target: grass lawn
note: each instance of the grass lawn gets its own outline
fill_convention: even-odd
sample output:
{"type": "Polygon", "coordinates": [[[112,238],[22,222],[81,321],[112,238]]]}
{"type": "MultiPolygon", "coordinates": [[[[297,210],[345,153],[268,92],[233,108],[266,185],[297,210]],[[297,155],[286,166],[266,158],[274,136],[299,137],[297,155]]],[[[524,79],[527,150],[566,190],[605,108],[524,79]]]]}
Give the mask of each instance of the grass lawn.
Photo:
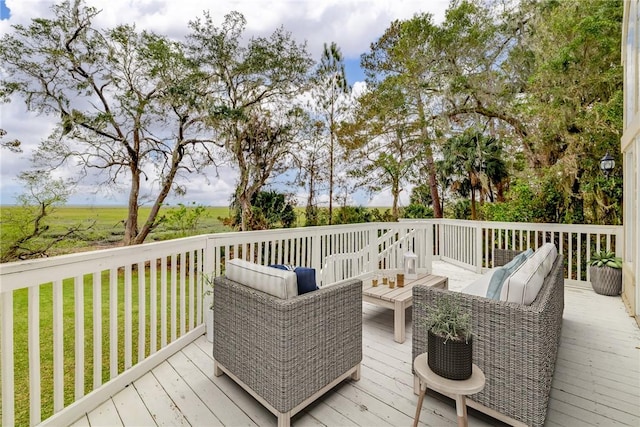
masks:
{"type": "MultiPolygon", "coordinates": [[[[14,360],[16,425],[29,425],[28,294],[28,289],[14,291],[14,360]]],[[[53,389],[54,385],[53,372],[53,284],[40,285],[40,319],[39,323],[40,337],[40,346],[42,419],[46,419],[53,414],[53,389]]],[[[62,287],[64,360],[64,382],[65,406],[75,401],[75,321],[75,300],[73,279],[63,281],[62,287]]],[[[85,394],[93,390],[93,350],[94,322],[93,317],[93,275],[85,275],[83,279],[84,315],[84,388],[85,394]]],[[[100,275],[102,355],[102,384],[110,379],[110,349],[109,345],[110,327],[110,271],[102,271],[100,275]]],[[[117,270],[118,353],[117,362],[119,374],[125,369],[124,353],[125,329],[124,320],[125,310],[124,301],[125,289],[124,270],[117,270]]],[[[137,270],[131,272],[131,310],[132,364],[138,363],[139,306],[138,302],[139,288],[137,270]]],[[[149,266],[147,265],[145,277],[145,352],[144,357],[150,355],[150,293],[149,266]]],[[[157,298],[157,342],[159,348],[161,341],[160,324],[161,320],[160,291],[161,285],[160,276],[158,271],[157,298]]],[[[167,283],[167,340],[171,341],[170,321],[171,317],[171,301],[170,284],[167,283]]],[[[184,293],[187,310],[189,305],[188,298],[191,291],[187,277],[184,293]]],[[[180,307],[180,284],[178,271],[177,278],[176,307],[180,307]]],[[[177,313],[177,336],[180,337],[180,309],[177,313]]],[[[186,320],[187,326],[185,332],[190,330],[188,317],[186,320]]],[[[170,272],[166,281],[170,282],[170,272]]]]}

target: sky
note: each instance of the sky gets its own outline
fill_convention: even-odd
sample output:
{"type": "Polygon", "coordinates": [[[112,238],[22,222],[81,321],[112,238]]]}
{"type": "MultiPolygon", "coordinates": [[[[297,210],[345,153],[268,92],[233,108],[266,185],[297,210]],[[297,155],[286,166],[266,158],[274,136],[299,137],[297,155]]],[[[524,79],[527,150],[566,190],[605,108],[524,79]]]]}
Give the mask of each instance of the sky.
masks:
{"type": "MultiPolygon", "coordinates": [[[[188,22],[201,15],[204,10],[209,10],[216,24],[221,24],[226,13],[236,10],[242,13],[247,21],[246,35],[266,36],[282,25],[299,43],[306,40],[308,50],[316,62],[320,57],[324,43],[336,42],[343,52],[348,83],[353,86],[363,85],[364,76],[359,66],[360,55],[368,51],[371,43],[377,40],[393,20],[411,18],[414,14],[427,12],[432,14],[437,24],[443,20],[449,0],[209,0],[87,0],[87,4],[102,10],[95,22],[98,27],[109,28],[122,23],[135,24],[138,29],[146,29],[180,40],[188,30],[188,22]]],[[[16,196],[24,191],[15,178],[20,171],[30,169],[29,157],[35,146],[49,134],[56,119],[28,112],[22,99],[15,97],[9,104],[0,104],[0,127],[8,132],[6,140],[19,139],[23,144],[23,153],[15,154],[3,149],[0,153],[0,204],[14,204],[16,196]]],[[[170,197],[168,203],[194,203],[212,206],[227,206],[235,187],[236,173],[230,168],[216,177],[213,170],[205,177],[194,177],[187,185],[187,194],[180,198],[170,197]]],[[[54,0],[0,0],[0,36],[11,31],[11,25],[19,24],[28,25],[33,18],[52,17],[51,8],[54,0]]],[[[78,205],[126,205],[127,191],[104,192],[91,182],[86,181],[77,187],[67,204],[78,205]]],[[[354,203],[365,206],[391,206],[392,197],[388,190],[372,196],[361,192],[353,195],[354,203]]],[[[408,190],[401,193],[401,203],[406,206],[409,197],[408,190]]],[[[63,178],[68,171],[60,170],[57,174],[63,178]]],[[[305,200],[301,193],[298,200],[305,200]]]]}

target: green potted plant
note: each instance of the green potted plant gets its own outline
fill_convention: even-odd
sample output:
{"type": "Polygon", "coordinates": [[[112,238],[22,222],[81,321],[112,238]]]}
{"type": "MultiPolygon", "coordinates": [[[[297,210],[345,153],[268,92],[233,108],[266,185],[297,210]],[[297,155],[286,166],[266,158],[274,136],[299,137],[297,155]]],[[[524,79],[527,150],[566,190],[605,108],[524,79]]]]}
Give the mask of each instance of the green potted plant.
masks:
{"type": "Polygon", "coordinates": [[[472,373],[472,327],[470,313],[463,310],[455,296],[443,294],[433,307],[427,307],[427,318],[428,338],[427,342],[428,354],[428,365],[433,372],[445,378],[457,380],[463,380],[469,378],[472,373]]]}
{"type": "Polygon", "coordinates": [[[620,294],[622,289],[622,258],[616,257],[614,252],[605,250],[594,253],[589,262],[590,266],[589,271],[592,286],[595,292],[599,294],[612,296],[620,294]]]}

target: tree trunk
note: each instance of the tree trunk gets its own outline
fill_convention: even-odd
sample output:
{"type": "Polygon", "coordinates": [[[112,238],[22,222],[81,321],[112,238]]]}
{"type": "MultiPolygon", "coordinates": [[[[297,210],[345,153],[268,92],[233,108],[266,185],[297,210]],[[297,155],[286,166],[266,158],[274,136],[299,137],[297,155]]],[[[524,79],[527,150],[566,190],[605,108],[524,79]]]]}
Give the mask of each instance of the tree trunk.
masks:
{"type": "Polygon", "coordinates": [[[315,207],[313,202],[315,197],[315,172],[314,168],[315,166],[311,163],[309,173],[309,190],[307,202],[306,213],[306,225],[317,225],[317,215],[315,207]]]}
{"type": "Polygon", "coordinates": [[[424,145],[424,154],[426,159],[429,184],[434,212],[434,218],[443,218],[443,212],[441,207],[435,167],[435,163],[433,157],[433,151],[430,143],[426,126],[426,121],[424,111],[424,107],[421,99],[418,95],[417,103],[419,118],[421,124],[420,129],[424,145]]]}
{"type": "Polygon", "coordinates": [[[471,190],[471,218],[472,220],[476,220],[477,219],[476,206],[476,199],[475,194],[476,192],[474,187],[472,187],[471,190]]]}
{"type": "Polygon", "coordinates": [[[140,244],[144,242],[146,238],[153,228],[155,224],[157,216],[161,208],[163,203],[170,192],[176,174],[183,157],[182,152],[182,147],[178,143],[172,154],[172,164],[168,174],[163,181],[163,185],[160,191],[141,230],[137,234],[134,239],[133,244],[140,244]]]}
{"type": "Polygon", "coordinates": [[[138,211],[139,207],[138,204],[140,184],[140,172],[137,166],[132,166],[131,169],[132,176],[131,181],[131,187],[128,202],[128,214],[125,225],[124,245],[130,245],[135,244],[135,240],[138,233],[138,211]]]}
{"type": "Polygon", "coordinates": [[[332,208],[334,184],[334,137],[332,124],[331,123],[330,136],[329,164],[330,171],[329,172],[329,225],[332,225],[332,208]]]}
{"type": "Polygon", "coordinates": [[[471,197],[471,217],[472,221],[477,219],[476,204],[476,196],[475,198],[477,182],[478,181],[474,174],[470,173],[469,173],[468,177],[471,185],[470,193],[471,197]]]}
{"type": "Polygon", "coordinates": [[[399,182],[398,180],[394,180],[392,188],[393,203],[392,208],[392,214],[394,221],[397,221],[399,217],[399,213],[398,206],[400,189],[399,188],[399,182]]]}
{"type": "Polygon", "coordinates": [[[249,231],[251,227],[251,220],[252,216],[250,199],[246,193],[246,191],[243,191],[239,198],[239,203],[241,207],[241,231],[249,231]]]}

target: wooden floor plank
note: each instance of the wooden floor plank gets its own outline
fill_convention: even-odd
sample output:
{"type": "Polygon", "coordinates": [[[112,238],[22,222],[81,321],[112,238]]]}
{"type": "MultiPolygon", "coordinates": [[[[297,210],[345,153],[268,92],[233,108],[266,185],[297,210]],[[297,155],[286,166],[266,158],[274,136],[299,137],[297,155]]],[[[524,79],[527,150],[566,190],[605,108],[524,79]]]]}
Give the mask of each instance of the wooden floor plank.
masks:
{"type": "Polygon", "coordinates": [[[246,426],[256,426],[256,424],[230,399],[216,386],[212,380],[213,376],[208,377],[204,372],[200,370],[199,366],[183,352],[179,352],[170,358],[169,362],[191,389],[198,392],[199,397],[216,416],[223,425],[246,426]]]}
{"type": "Polygon", "coordinates": [[[111,398],[110,398],[93,411],[87,414],[89,425],[97,427],[123,426],[124,425],[118,413],[118,411],[111,398]]]}
{"type": "Polygon", "coordinates": [[[148,410],[158,426],[190,426],[185,417],[158,381],[151,371],[133,383],[148,410]]]}
{"type": "Polygon", "coordinates": [[[112,399],[120,417],[125,426],[155,426],[156,422],[148,410],[133,384],[114,396],[112,399]]]}
{"type": "Polygon", "coordinates": [[[222,423],[207,406],[180,376],[172,366],[172,362],[180,357],[175,355],[168,359],[168,363],[164,363],[153,369],[153,374],[166,391],[169,396],[174,402],[179,410],[183,414],[190,425],[221,425],[222,423]]]}
{"type": "Polygon", "coordinates": [[[352,400],[344,396],[339,392],[342,387],[350,387],[350,385],[346,383],[342,383],[332,390],[323,397],[324,402],[338,411],[351,420],[362,426],[391,426],[396,425],[386,421],[384,418],[379,416],[364,404],[360,402],[352,400]]]}
{"type": "Polygon", "coordinates": [[[70,425],[70,427],[90,427],[90,425],[87,414],[83,416],[70,425]]]}
{"type": "Polygon", "coordinates": [[[260,404],[250,395],[238,385],[225,375],[218,377],[213,377],[213,359],[211,355],[212,344],[207,342],[203,336],[193,344],[183,349],[183,353],[198,365],[204,373],[211,372],[211,378],[215,385],[231,400],[256,424],[260,426],[265,426],[274,425],[277,420],[275,416],[260,404]]]}
{"type": "Polygon", "coordinates": [[[361,425],[341,414],[339,411],[328,405],[321,399],[319,399],[307,408],[304,412],[309,414],[313,414],[313,417],[321,421],[327,426],[341,426],[348,427],[361,425]]]}
{"type": "MultiPolygon", "coordinates": [[[[620,298],[597,295],[587,287],[565,287],[565,308],[561,340],[547,417],[546,426],[603,425],[639,425],[640,411],[640,331],[626,313],[620,298]]],[[[200,337],[161,365],[153,373],[148,373],[118,395],[78,421],[78,425],[147,424],[129,421],[130,411],[118,402],[131,402],[135,405],[142,405],[159,425],[199,425],[209,419],[207,425],[277,426],[277,419],[246,392],[226,376],[213,377],[212,344],[200,337]],[[187,397],[190,402],[201,402],[190,405],[181,404],[187,397]]],[[[407,340],[401,344],[393,341],[393,311],[364,303],[363,308],[363,357],[360,381],[345,381],[291,419],[294,426],[362,426],[411,425],[418,398],[413,393],[411,326],[411,310],[407,310],[407,340]]],[[[421,414],[421,425],[452,426],[456,424],[455,407],[450,399],[427,394],[421,414]]],[[[434,262],[434,274],[450,276],[449,289],[458,290],[478,275],[441,262],[434,262]]],[[[485,418],[473,417],[474,411],[470,411],[469,426],[495,425],[485,418]]]]}

